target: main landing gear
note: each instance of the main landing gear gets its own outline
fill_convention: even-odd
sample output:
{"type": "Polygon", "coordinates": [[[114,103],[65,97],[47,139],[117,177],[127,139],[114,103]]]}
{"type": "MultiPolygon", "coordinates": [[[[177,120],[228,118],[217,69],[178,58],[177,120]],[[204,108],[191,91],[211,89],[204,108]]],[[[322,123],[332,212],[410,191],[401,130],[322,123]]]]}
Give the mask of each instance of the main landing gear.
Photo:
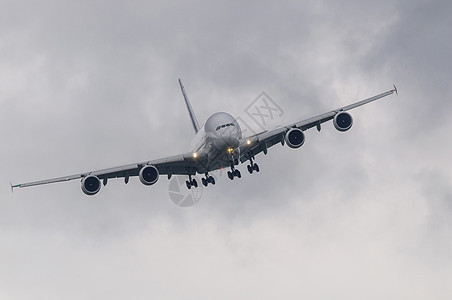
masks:
{"type": "MultiPolygon", "coordinates": [[[[203,185],[206,186],[210,183],[210,184],[214,185],[215,184],[215,180],[214,177],[208,175],[207,171],[205,174],[206,177],[201,179],[203,185]]],[[[188,189],[191,189],[193,187],[198,187],[198,183],[197,183],[196,179],[192,179],[191,175],[189,175],[189,180],[186,181],[186,185],[188,189]]]]}
{"type": "MultiPolygon", "coordinates": [[[[189,180],[186,181],[186,185],[188,189],[191,189],[192,186],[196,187],[194,188],[198,187],[198,185],[196,179],[192,179],[191,175],[189,175],[189,180]]],[[[204,178],[203,179],[204,181],[204,178]]]]}
{"type": "Polygon", "coordinates": [[[247,166],[248,171],[251,175],[253,172],[254,171],[259,172],[259,165],[258,167],[257,163],[253,163],[253,157],[250,157],[250,164],[248,165],[247,166]]]}
{"type": "Polygon", "coordinates": [[[215,185],[215,181],[214,177],[208,175],[207,171],[205,174],[206,177],[201,179],[203,185],[206,186],[210,183],[213,185],[215,185]]]}

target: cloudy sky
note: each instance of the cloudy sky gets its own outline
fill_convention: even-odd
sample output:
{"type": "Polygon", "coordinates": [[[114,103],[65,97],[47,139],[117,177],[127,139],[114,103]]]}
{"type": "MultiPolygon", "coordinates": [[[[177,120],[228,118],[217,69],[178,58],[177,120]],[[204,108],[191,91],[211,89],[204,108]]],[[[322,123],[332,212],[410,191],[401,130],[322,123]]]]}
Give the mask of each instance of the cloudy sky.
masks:
{"type": "Polygon", "coordinates": [[[241,1],[62,1],[0,0],[0,237],[0,299],[252,299],[450,299],[452,295],[452,187],[451,157],[452,41],[450,37],[452,6],[449,1],[285,1],[281,2],[241,1]],[[235,116],[246,116],[244,110],[263,90],[284,110],[280,123],[306,118],[391,89],[395,82],[400,93],[352,111],[355,124],[349,132],[340,133],[328,122],[319,134],[315,129],[306,132],[307,143],[298,150],[277,146],[256,157],[262,172],[250,176],[242,165],[242,179],[231,182],[224,174],[217,173],[217,184],[204,190],[200,202],[189,208],[179,208],[169,199],[169,182],[163,175],[155,186],[145,187],[134,177],[126,187],[122,180],[112,180],[94,198],[83,195],[78,181],[24,189],[11,193],[8,184],[66,175],[187,152],[193,133],[177,81],[181,77],[201,123],[216,111],[226,111],[235,116]]]}

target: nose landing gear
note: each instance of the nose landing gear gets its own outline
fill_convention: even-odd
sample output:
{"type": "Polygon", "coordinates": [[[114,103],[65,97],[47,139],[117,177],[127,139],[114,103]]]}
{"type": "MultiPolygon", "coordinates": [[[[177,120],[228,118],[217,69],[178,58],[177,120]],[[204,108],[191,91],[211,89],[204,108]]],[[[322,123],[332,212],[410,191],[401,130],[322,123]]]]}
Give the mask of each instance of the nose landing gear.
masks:
{"type": "Polygon", "coordinates": [[[231,171],[228,171],[227,173],[230,180],[233,180],[235,177],[240,178],[241,178],[241,174],[239,170],[234,168],[234,164],[231,160],[231,171]]]}

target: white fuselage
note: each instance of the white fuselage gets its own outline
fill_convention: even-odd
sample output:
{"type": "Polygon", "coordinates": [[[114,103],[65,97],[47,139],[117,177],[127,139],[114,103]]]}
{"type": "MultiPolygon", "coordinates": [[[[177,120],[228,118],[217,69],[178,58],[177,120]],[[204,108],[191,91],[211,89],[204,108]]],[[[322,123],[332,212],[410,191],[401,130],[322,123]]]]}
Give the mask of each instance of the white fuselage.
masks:
{"type": "Polygon", "coordinates": [[[242,138],[242,134],[241,129],[236,119],[229,114],[224,112],[218,112],[209,117],[203,126],[202,126],[193,139],[189,150],[194,153],[203,153],[208,155],[208,162],[206,168],[206,172],[224,167],[230,166],[231,161],[238,162],[240,155],[238,147],[242,138]]]}

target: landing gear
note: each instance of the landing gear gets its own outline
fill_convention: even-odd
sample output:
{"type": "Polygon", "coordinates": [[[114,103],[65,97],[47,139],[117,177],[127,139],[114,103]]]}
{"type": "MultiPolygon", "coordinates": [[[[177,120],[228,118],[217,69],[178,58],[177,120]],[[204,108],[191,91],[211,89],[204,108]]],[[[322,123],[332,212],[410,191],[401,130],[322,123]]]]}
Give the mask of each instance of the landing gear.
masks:
{"type": "Polygon", "coordinates": [[[205,174],[206,177],[201,179],[203,185],[206,186],[210,183],[210,184],[215,185],[215,181],[214,177],[208,175],[207,171],[205,174]]]}
{"type": "Polygon", "coordinates": [[[227,173],[230,180],[232,180],[236,177],[241,178],[241,174],[239,170],[235,169],[237,170],[229,171],[227,172],[229,173],[227,173]]]}
{"type": "Polygon", "coordinates": [[[253,159],[250,155],[250,163],[247,167],[249,173],[252,174],[253,172],[254,171],[259,172],[259,166],[255,163],[253,163],[253,159]]]}
{"type": "Polygon", "coordinates": [[[186,185],[188,189],[191,189],[192,186],[196,188],[197,186],[198,188],[198,185],[196,179],[192,179],[191,175],[189,175],[189,180],[186,181],[186,185]]]}
{"type": "Polygon", "coordinates": [[[231,171],[228,171],[227,173],[230,180],[233,180],[235,177],[240,178],[241,178],[241,174],[239,170],[234,168],[234,165],[232,161],[231,163],[231,171]]]}

